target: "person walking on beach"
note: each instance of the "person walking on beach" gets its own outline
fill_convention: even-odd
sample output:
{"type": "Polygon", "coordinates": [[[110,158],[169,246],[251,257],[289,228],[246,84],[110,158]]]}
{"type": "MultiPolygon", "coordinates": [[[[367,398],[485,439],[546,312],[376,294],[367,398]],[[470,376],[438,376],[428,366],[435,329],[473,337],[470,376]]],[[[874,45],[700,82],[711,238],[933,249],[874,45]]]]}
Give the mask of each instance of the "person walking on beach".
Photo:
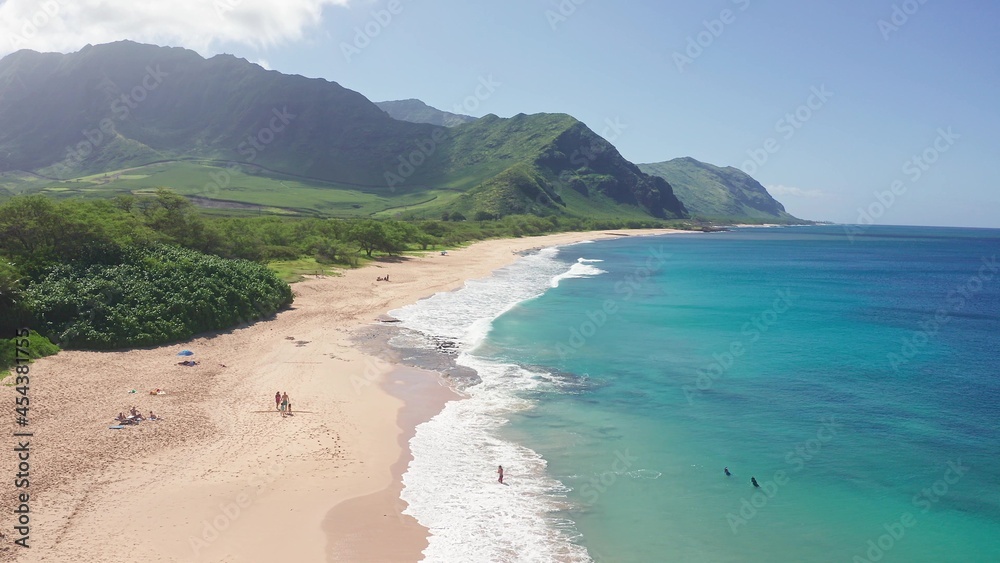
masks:
{"type": "Polygon", "coordinates": [[[289,415],[293,414],[292,413],[292,405],[290,401],[290,399],[286,391],[283,395],[283,399],[286,405],[286,413],[289,415]]]}
{"type": "Polygon", "coordinates": [[[288,398],[287,391],[281,395],[280,409],[282,417],[285,417],[288,405],[288,398]]]}
{"type": "Polygon", "coordinates": [[[497,472],[499,477],[498,478],[498,482],[503,485],[504,471],[502,466],[501,464],[498,468],[497,472]]]}
{"type": "Polygon", "coordinates": [[[276,410],[280,410],[281,395],[281,391],[277,391],[275,395],[275,406],[276,410]]]}

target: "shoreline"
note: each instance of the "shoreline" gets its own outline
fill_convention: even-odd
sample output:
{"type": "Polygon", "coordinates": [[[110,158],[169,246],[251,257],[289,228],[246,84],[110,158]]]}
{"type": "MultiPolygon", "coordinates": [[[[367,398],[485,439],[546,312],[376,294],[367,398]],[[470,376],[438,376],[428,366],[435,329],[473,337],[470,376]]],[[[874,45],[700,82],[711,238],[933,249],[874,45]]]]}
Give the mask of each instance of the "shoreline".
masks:
{"type": "MultiPolygon", "coordinates": [[[[341,276],[312,278],[292,286],[297,298],[292,307],[270,319],[169,346],[113,352],[66,351],[33,363],[32,398],[32,549],[26,553],[7,532],[0,544],[0,560],[58,561],[70,558],[104,562],[138,556],[147,561],[251,561],[270,556],[315,560],[344,560],[346,548],[358,549],[346,558],[417,561],[426,542],[426,529],[401,514],[400,477],[409,460],[408,440],[419,423],[439,413],[445,402],[428,384],[443,390],[437,374],[405,367],[362,351],[353,339],[381,314],[437,293],[451,291],[514,262],[527,250],[630,234],[641,237],[689,231],[661,230],[567,233],[525,238],[482,241],[440,256],[436,253],[344,271],[341,276]],[[386,543],[354,534],[355,542],[345,544],[343,513],[360,507],[377,523],[390,520],[407,534],[391,554],[379,551],[386,543]],[[132,403],[144,413],[154,409],[163,420],[109,431],[110,418],[132,403]],[[288,391],[297,414],[284,420],[271,410],[274,390],[288,391]],[[199,367],[177,367],[175,353],[184,348],[194,349],[199,367]],[[167,388],[165,396],[148,395],[146,389],[167,388]],[[374,282],[375,276],[391,273],[393,282],[374,282]]],[[[13,476],[16,460],[7,455],[1,468],[13,476]]],[[[0,492],[5,506],[13,504],[13,486],[0,492]]],[[[5,386],[1,391],[12,402],[14,390],[5,386]]]]}

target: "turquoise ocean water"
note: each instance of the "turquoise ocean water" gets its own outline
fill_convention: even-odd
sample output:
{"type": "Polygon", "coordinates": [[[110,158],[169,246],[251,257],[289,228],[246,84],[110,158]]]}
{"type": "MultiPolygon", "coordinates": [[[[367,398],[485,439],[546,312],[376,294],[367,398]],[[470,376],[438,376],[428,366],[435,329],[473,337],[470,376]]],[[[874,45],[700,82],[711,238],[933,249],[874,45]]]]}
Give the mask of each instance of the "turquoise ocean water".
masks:
{"type": "Polygon", "coordinates": [[[439,416],[419,428],[411,446],[415,457],[403,479],[408,511],[432,530],[427,560],[550,561],[1000,561],[1000,284],[998,231],[931,228],[875,227],[848,237],[842,227],[827,226],[617,239],[544,251],[455,293],[442,294],[395,313],[420,337],[459,343],[458,363],[477,370],[483,382],[466,388],[469,399],[450,403],[439,416]],[[505,465],[508,486],[496,484],[495,465],[505,465]]]}

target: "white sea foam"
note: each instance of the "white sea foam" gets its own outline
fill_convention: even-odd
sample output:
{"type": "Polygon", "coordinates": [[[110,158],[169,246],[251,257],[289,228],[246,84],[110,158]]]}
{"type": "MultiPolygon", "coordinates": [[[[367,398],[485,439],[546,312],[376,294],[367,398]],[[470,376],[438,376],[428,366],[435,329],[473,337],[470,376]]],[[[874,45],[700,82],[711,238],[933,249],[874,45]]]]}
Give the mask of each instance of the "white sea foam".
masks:
{"type": "Polygon", "coordinates": [[[474,350],[492,328],[492,320],[517,304],[542,294],[561,273],[566,273],[566,264],[555,259],[558,250],[548,249],[526,257],[484,281],[471,281],[460,291],[435,296],[391,313],[405,325],[434,339],[447,339],[458,342],[461,350],[456,363],[477,370],[482,383],[464,389],[469,398],[451,402],[435,418],[419,426],[409,444],[414,457],[403,477],[402,497],[409,505],[406,511],[430,530],[429,544],[424,553],[426,561],[591,561],[585,549],[572,541],[577,535],[572,522],[557,519],[553,514],[565,506],[565,486],[546,474],[546,462],[535,451],[499,437],[499,431],[512,413],[533,407],[531,401],[524,398],[525,392],[551,383],[550,375],[476,356],[474,350]],[[505,467],[505,485],[498,484],[495,470],[500,463],[505,467]]]}
{"type": "Polygon", "coordinates": [[[565,279],[593,277],[607,272],[590,264],[603,261],[599,260],[592,260],[583,258],[579,258],[576,263],[572,265],[569,271],[563,273],[552,278],[549,285],[554,288],[558,286],[561,281],[565,279]]]}

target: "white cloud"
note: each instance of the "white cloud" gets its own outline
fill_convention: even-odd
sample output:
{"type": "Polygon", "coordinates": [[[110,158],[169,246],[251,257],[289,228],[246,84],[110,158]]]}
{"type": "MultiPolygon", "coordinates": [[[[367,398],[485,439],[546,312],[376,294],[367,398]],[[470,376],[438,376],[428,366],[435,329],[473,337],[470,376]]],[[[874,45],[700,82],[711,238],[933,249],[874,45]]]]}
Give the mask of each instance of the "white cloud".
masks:
{"type": "Polygon", "coordinates": [[[187,47],[208,55],[211,48],[222,43],[244,44],[261,50],[290,41],[301,39],[306,29],[320,23],[323,7],[334,5],[346,6],[351,0],[185,0],[8,0],[0,4],[0,56],[25,48],[41,51],[71,52],[89,44],[100,44],[124,39],[187,47]]]}
{"type": "Polygon", "coordinates": [[[801,188],[781,185],[770,185],[766,187],[767,191],[774,197],[783,196],[789,196],[811,198],[819,198],[824,197],[825,194],[819,189],[812,189],[806,190],[801,188]]]}

